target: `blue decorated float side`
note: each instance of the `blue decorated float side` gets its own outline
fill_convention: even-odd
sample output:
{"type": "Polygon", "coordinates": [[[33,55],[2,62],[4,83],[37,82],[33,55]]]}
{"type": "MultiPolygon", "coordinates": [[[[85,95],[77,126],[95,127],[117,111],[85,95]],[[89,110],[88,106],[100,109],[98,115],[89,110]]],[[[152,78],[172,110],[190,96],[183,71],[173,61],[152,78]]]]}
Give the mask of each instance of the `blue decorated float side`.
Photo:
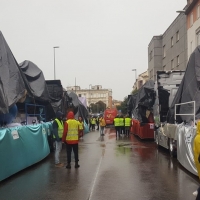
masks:
{"type": "Polygon", "coordinates": [[[0,181],[1,181],[18,172],[40,161],[49,155],[50,151],[48,141],[48,134],[50,134],[51,127],[51,123],[42,123],[44,124],[31,125],[0,129],[0,164],[1,168],[0,173],[0,181]]]}

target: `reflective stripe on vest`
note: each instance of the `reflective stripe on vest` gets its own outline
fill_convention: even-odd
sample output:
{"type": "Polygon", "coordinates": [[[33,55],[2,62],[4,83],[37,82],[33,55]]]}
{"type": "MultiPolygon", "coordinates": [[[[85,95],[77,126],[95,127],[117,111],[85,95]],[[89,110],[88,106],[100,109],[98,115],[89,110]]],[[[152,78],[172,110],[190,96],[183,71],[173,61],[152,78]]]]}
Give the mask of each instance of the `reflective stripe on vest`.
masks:
{"type": "Polygon", "coordinates": [[[125,118],[125,126],[130,126],[131,124],[131,118],[125,118]]]}
{"type": "Polygon", "coordinates": [[[120,118],[114,118],[114,126],[120,126],[119,119],[120,118]]]}
{"type": "Polygon", "coordinates": [[[78,132],[79,122],[77,120],[73,119],[69,119],[68,121],[67,119],[68,129],[68,130],[66,138],[67,141],[74,141],[78,140],[78,132]]]}
{"type": "Polygon", "coordinates": [[[120,126],[124,126],[124,118],[119,118],[119,122],[120,126]]]}
{"type": "MultiPolygon", "coordinates": [[[[58,137],[61,138],[62,138],[64,126],[63,125],[63,121],[60,121],[60,120],[56,118],[55,121],[57,122],[58,126],[58,137]]],[[[54,134],[53,137],[54,138],[55,138],[54,134]]]]}

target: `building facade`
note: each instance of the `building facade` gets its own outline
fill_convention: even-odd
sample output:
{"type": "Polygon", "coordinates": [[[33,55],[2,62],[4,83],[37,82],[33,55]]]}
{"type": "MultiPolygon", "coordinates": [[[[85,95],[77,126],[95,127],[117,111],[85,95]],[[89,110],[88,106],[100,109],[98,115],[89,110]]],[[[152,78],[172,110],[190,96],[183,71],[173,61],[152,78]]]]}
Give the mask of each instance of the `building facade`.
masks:
{"type": "Polygon", "coordinates": [[[155,80],[156,76],[156,72],[159,70],[165,71],[176,70],[184,70],[186,69],[187,61],[187,34],[186,17],[184,13],[180,13],[177,17],[163,34],[158,36],[154,36],[150,42],[148,48],[148,69],[149,79],[154,80],[155,80]]]}
{"type": "Polygon", "coordinates": [[[104,107],[112,107],[112,90],[110,89],[103,89],[101,85],[93,85],[95,86],[90,85],[89,89],[82,89],[80,88],[82,87],[78,86],[67,87],[67,91],[72,91],[76,93],[79,97],[85,97],[87,100],[87,104],[88,108],[91,104],[96,104],[97,102],[102,101],[102,102],[107,105],[104,107]]]}
{"type": "Polygon", "coordinates": [[[149,81],[148,71],[146,71],[142,73],[138,75],[138,76],[135,83],[134,82],[133,91],[136,89],[139,89],[145,84],[148,79],[149,81]]]}
{"type": "Polygon", "coordinates": [[[187,19],[187,33],[188,43],[187,41],[188,49],[188,60],[191,54],[198,45],[200,45],[200,0],[188,0],[187,2],[187,6],[185,12],[187,19]]]}

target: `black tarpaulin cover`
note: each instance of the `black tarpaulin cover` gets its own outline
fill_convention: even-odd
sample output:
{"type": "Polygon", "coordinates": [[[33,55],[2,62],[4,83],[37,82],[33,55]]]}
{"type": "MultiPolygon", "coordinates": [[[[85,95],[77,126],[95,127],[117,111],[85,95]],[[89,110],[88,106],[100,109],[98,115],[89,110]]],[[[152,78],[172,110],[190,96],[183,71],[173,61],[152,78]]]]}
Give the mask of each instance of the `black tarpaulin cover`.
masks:
{"type": "Polygon", "coordinates": [[[20,72],[19,67],[7,43],[3,36],[2,32],[0,30],[0,113],[4,114],[9,112],[8,111],[9,107],[10,106],[16,103],[24,96],[25,92],[25,86],[20,72]]]}
{"type": "Polygon", "coordinates": [[[136,93],[132,95],[128,95],[127,107],[127,111],[130,117],[132,114],[132,113],[136,106],[136,103],[137,93],[136,93]]]}
{"type": "MultiPolygon", "coordinates": [[[[177,92],[170,108],[167,121],[170,123],[174,123],[175,122],[174,118],[175,108],[175,104],[184,103],[192,101],[195,101],[196,106],[195,107],[195,111],[196,115],[195,118],[198,119],[200,118],[200,46],[198,46],[191,55],[189,60],[185,74],[177,92]]],[[[192,114],[193,112],[193,105],[191,104],[183,104],[185,105],[178,106],[176,110],[178,114],[192,114]]],[[[194,120],[192,115],[188,116],[184,115],[178,115],[177,117],[177,122],[181,122],[184,121],[189,122],[190,120],[194,120]]]]}
{"type": "Polygon", "coordinates": [[[68,92],[68,96],[72,99],[72,103],[74,108],[75,119],[76,118],[77,120],[80,115],[83,119],[86,119],[88,116],[88,111],[79,99],[77,95],[73,92],[68,92]]]}
{"type": "Polygon", "coordinates": [[[133,112],[134,117],[137,119],[141,122],[147,122],[146,115],[146,110],[152,110],[155,100],[154,82],[153,80],[149,80],[141,87],[137,93],[137,96],[135,102],[135,108],[133,112]]]}
{"type": "Polygon", "coordinates": [[[45,79],[43,73],[38,67],[38,66],[33,63],[33,62],[25,60],[25,61],[19,64],[20,68],[23,73],[22,75],[29,95],[39,100],[44,101],[49,101],[49,95],[46,84],[45,79]]]}

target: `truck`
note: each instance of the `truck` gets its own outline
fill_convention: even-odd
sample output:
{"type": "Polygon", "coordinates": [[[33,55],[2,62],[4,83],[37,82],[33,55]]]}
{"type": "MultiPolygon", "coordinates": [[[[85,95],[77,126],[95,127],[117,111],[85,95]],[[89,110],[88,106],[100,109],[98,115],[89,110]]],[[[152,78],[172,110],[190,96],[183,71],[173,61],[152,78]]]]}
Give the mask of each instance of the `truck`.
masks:
{"type": "Polygon", "coordinates": [[[116,108],[107,108],[104,112],[104,117],[106,124],[106,126],[113,125],[114,125],[114,118],[117,116],[118,112],[116,108]]]}
{"type": "Polygon", "coordinates": [[[155,102],[153,108],[155,127],[154,138],[157,145],[157,146],[161,146],[167,149],[169,149],[170,154],[174,156],[176,155],[176,141],[175,134],[171,134],[172,132],[175,133],[176,125],[177,124],[172,124],[166,123],[168,115],[169,109],[173,101],[179,87],[184,76],[185,72],[186,71],[180,71],[176,70],[178,71],[157,71],[155,84],[155,88],[154,88],[156,93],[155,102]]]}

